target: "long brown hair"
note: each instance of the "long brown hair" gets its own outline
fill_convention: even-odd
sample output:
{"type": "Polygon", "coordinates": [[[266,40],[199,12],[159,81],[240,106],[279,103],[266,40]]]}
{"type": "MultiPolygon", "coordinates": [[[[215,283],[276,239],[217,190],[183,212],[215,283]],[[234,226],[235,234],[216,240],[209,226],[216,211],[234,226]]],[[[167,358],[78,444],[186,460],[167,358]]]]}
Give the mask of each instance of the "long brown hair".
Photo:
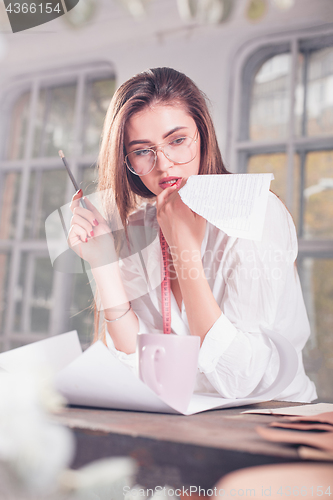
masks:
{"type": "MultiPolygon", "coordinates": [[[[99,179],[98,190],[107,193],[111,190],[115,199],[123,225],[126,227],[128,216],[135,209],[142,198],[151,198],[156,197],[143,183],[140,177],[130,172],[124,162],[125,155],[124,138],[126,124],[130,117],[147,107],[158,104],[181,106],[194,120],[200,135],[201,155],[199,174],[224,174],[229,173],[224,166],[219,149],[212,120],[207,105],[205,96],[198,88],[191,79],[182,73],[170,68],[153,68],[132,77],[119,87],[112,99],[105,120],[99,157],[99,179]]],[[[112,200],[107,200],[107,194],[103,201],[106,213],[113,209],[110,205],[112,200]]]]}
{"type": "MultiPolygon", "coordinates": [[[[102,202],[105,213],[111,218],[115,210],[114,200],[123,225],[126,231],[128,217],[144,199],[156,197],[143,183],[140,177],[130,172],[124,162],[125,155],[124,138],[126,123],[135,114],[150,106],[161,104],[180,106],[193,118],[199,132],[201,145],[199,175],[208,174],[229,174],[224,166],[218,144],[212,120],[208,109],[206,96],[198,88],[191,79],[182,73],[170,68],[165,67],[150,69],[134,76],[121,85],[115,93],[112,99],[105,118],[98,164],[99,174],[98,190],[102,195],[102,202]]],[[[99,319],[95,313],[95,338],[96,340],[99,319]]]]}

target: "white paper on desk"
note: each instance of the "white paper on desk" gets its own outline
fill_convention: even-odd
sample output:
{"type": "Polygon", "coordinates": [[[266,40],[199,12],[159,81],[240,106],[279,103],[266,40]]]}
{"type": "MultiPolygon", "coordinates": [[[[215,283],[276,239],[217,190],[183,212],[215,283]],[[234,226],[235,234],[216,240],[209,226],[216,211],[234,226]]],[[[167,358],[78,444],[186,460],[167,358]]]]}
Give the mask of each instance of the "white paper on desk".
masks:
{"type": "Polygon", "coordinates": [[[58,372],[63,368],[71,363],[76,358],[81,355],[82,351],[76,331],[72,331],[63,334],[48,338],[48,339],[35,342],[0,354],[0,368],[12,373],[28,370],[47,370],[54,373],[58,372]]]}
{"type": "Polygon", "coordinates": [[[289,342],[281,336],[267,332],[267,334],[274,342],[280,355],[285,359],[287,368],[283,366],[280,367],[278,377],[268,389],[255,398],[233,399],[226,399],[217,394],[193,394],[187,411],[182,411],[167,404],[137,377],[131,370],[115,357],[102,342],[96,342],[79,357],[57,375],[56,380],[56,386],[61,393],[71,404],[87,406],[98,406],[107,408],[182,414],[189,415],[212,409],[235,407],[271,399],[284,389],[296,375],[298,363],[297,355],[294,349],[288,350],[289,342]]]}
{"type": "Polygon", "coordinates": [[[80,356],[58,374],[56,378],[56,386],[63,396],[72,404],[86,406],[93,406],[106,408],[181,414],[188,415],[212,409],[235,407],[271,399],[284,389],[294,377],[297,371],[298,362],[296,352],[285,338],[271,332],[265,332],[275,344],[280,356],[285,360],[287,366],[281,366],[277,378],[268,389],[255,398],[233,399],[226,399],[217,394],[193,394],[189,406],[185,412],[167,404],[137,377],[131,370],[115,357],[102,342],[96,342],[80,356]]]}
{"type": "Polygon", "coordinates": [[[266,409],[250,410],[244,411],[241,413],[266,414],[284,415],[293,416],[311,416],[333,411],[333,404],[327,403],[317,403],[315,404],[310,404],[299,406],[295,406],[282,408],[270,409],[266,409]]]}
{"type": "Polygon", "coordinates": [[[226,233],[230,236],[256,240],[261,240],[265,217],[270,183],[274,176],[271,172],[262,174],[243,174],[221,175],[194,175],[189,177],[184,187],[179,190],[179,194],[183,202],[192,210],[226,233]]]}
{"type": "Polygon", "coordinates": [[[175,408],[168,405],[134,374],[131,370],[115,357],[102,342],[98,341],[89,348],[78,358],[56,376],[56,387],[71,405],[99,407],[114,409],[181,414],[188,415],[215,408],[224,408],[246,404],[252,404],[254,400],[245,399],[229,400],[216,395],[206,395],[194,394],[186,412],[179,411],[175,408]]]}
{"type": "MultiPolygon", "coordinates": [[[[235,399],[226,399],[216,394],[193,394],[187,412],[181,411],[167,404],[137,377],[131,370],[115,357],[101,341],[97,342],[82,353],[78,337],[76,332],[69,332],[4,353],[0,354],[0,365],[8,371],[16,372],[23,364],[25,368],[50,367],[56,372],[55,383],[57,388],[70,404],[103,408],[168,413],[174,413],[188,415],[212,409],[235,407],[254,403],[271,399],[290,382],[294,375],[293,371],[289,372],[281,367],[283,375],[279,376],[272,386],[255,398],[235,399]]],[[[266,333],[274,340],[279,352],[286,356],[288,343],[285,338],[281,344],[274,339],[274,335],[266,333]]],[[[297,369],[297,356],[292,349],[289,354],[290,358],[287,364],[297,369]]]]}

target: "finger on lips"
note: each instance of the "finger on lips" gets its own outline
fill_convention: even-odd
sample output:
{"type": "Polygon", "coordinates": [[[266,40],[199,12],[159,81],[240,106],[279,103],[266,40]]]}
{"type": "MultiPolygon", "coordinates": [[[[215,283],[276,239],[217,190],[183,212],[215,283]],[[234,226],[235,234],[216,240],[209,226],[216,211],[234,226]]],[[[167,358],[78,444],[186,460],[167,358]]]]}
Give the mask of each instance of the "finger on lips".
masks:
{"type": "Polygon", "coordinates": [[[173,185],[164,189],[157,197],[159,199],[164,201],[168,199],[174,192],[177,192],[177,188],[176,184],[173,185]]]}
{"type": "Polygon", "coordinates": [[[165,199],[166,202],[169,202],[176,199],[178,195],[178,189],[174,189],[170,191],[169,191],[166,196],[165,199]]]}

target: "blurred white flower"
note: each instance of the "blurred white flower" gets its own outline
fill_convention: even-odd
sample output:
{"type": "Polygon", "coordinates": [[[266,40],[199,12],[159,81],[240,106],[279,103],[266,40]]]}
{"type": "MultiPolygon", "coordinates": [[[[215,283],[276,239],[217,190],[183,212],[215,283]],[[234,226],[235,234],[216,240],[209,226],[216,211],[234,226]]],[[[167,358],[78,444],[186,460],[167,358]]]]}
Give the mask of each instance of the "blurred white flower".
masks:
{"type": "Polygon", "coordinates": [[[49,413],[60,409],[65,401],[53,390],[52,377],[44,370],[34,371],[22,367],[21,371],[11,374],[0,370],[0,500],[103,500],[120,499],[124,497],[124,488],[130,486],[137,469],[136,462],[130,458],[103,459],[92,463],[78,470],[67,469],[74,456],[74,438],[71,430],[50,422],[49,413]]]}
{"type": "Polygon", "coordinates": [[[29,372],[13,374],[0,372],[0,460],[8,466],[24,488],[32,490],[50,490],[56,486],[59,474],[71,462],[74,452],[74,441],[71,432],[67,429],[49,422],[46,411],[58,409],[62,401],[54,391],[48,381],[42,377],[38,380],[35,374],[29,372]]]}

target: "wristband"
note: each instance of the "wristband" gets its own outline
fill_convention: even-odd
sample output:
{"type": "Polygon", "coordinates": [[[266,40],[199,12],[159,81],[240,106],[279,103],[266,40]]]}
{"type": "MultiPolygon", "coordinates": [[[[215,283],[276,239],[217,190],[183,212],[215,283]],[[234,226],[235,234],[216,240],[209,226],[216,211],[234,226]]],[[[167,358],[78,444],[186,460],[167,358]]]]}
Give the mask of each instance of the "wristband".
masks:
{"type": "Polygon", "coordinates": [[[119,317],[115,319],[111,320],[107,319],[104,315],[104,318],[107,323],[112,323],[121,319],[125,316],[126,316],[128,312],[132,309],[131,302],[129,302],[129,307],[127,311],[119,317]]]}

